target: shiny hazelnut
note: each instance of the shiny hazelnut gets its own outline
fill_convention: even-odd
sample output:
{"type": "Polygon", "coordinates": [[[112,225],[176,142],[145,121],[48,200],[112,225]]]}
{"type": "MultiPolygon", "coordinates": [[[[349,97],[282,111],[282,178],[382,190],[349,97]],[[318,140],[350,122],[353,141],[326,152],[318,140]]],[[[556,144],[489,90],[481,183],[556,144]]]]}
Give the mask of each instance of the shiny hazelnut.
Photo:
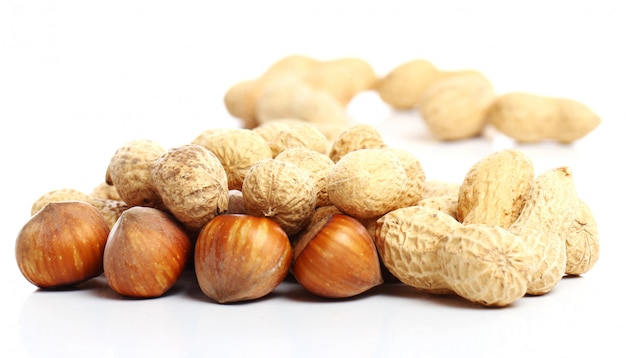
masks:
{"type": "Polygon", "coordinates": [[[137,298],[152,298],[161,296],[171,288],[181,275],[190,259],[191,247],[191,242],[183,226],[172,215],[155,208],[135,206],[124,211],[111,230],[104,250],[104,274],[110,287],[116,292],[123,296],[137,298]]]}
{"type": "Polygon", "coordinates": [[[292,257],[291,245],[287,235],[278,223],[268,218],[241,214],[224,214],[214,218],[205,225],[197,237],[194,256],[194,267],[199,285],[203,293],[208,297],[220,303],[225,303],[257,299],[268,294],[281,283],[288,273],[292,257]]]}
{"type": "Polygon", "coordinates": [[[294,250],[294,260],[291,271],[296,280],[308,291],[319,296],[331,298],[343,298],[355,296],[383,283],[383,278],[376,248],[372,238],[365,227],[356,219],[344,214],[332,214],[308,226],[306,232],[296,239],[294,250]]]}
{"type": "Polygon", "coordinates": [[[109,230],[109,226],[100,211],[88,203],[81,201],[59,201],[49,203],[33,215],[22,228],[17,236],[15,250],[16,258],[19,269],[28,281],[41,288],[54,288],[76,285],[101,274],[103,269],[103,253],[109,230]]]}

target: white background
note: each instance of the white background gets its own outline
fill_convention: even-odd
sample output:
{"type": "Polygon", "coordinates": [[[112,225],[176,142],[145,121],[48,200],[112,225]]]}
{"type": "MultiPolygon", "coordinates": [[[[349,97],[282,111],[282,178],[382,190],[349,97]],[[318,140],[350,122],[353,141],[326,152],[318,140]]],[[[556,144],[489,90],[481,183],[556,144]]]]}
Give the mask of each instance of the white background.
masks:
{"type": "MultiPolygon", "coordinates": [[[[270,356],[448,357],[597,356],[601,351],[616,357],[624,353],[623,257],[625,253],[623,218],[625,172],[623,135],[625,71],[623,9],[619,1],[366,1],[319,0],[310,2],[282,1],[37,1],[1,0],[0,5],[0,83],[2,223],[0,355],[9,357],[270,356]],[[484,309],[455,298],[423,295],[405,286],[386,286],[354,299],[331,302],[314,298],[294,283],[284,283],[268,298],[244,304],[219,305],[204,298],[196,286],[193,275],[186,275],[169,295],[155,300],[123,300],[111,292],[101,278],[70,292],[40,292],[22,277],[14,261],[14,240],[20,228],[28,220],[32,202],[47,191],[67,187],[88,191],[103,180],[110,155],[125,141],[146,137],[169,147],[188,142],[205,129],[239,125],[226,111],[222,99],[227,88],[239,80],[254,78],[277,59],[295,52],[322,59],[353,56],[367,60],[381,76],[402,62],[423,57],[443,69],[474,68],[488,75],[498,93],[516,90],[579,99],[603,117],[599,128],[570,147],[552,143],[521,146],[535,162],[536,172],[564,164],[572,167],[580,196],[593,208],[600,226],[601,259],[584,277],[563,279],[551,293],[541,297],[524,297],[505,309],[484,309]]],[[[498,134],[461,142],[439,143],[430,138],[415,112],[395,113],[373,93],[362,93],[348,108],[355,120],[376,125],[391,145],[409,148],[420,157],[428,178],[461,181],[467,168],[490,151],[516,145],[498,134]]]]}

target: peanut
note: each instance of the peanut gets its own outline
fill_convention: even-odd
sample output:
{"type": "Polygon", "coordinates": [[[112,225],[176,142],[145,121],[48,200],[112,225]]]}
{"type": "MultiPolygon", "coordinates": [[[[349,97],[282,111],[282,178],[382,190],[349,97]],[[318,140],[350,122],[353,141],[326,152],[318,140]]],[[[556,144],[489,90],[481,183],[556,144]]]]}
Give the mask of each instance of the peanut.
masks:
{"type": "Polygon", "coordinates": [[[107,184],[115,186],[121,199],[130,206],[146,206],[160,209],[164,209],[164,204],[152,182],[151,171],[152,166],[155,160],[159,158],[165,151],[163,147],[154,141],[141,139],[131,141],[118,148],[111,159],[106,171],[105,180],[107,184]]]}
{"type": "MultiPolygon", "coordinates": [[[[95,197],[94,196],[75,189],[67,188],[62,189],[52,190],[39,197],[33,204],[31,208],[31,215],[35,214],[47,204],[52,202],[67,201],[80,201],[88,203],[98,209],[105,219],[110,228],[112,228],[116,221],[129,206],[124,202],[120,200],[110,199],[95,197]]],[[[95,192],[100,194],[100,191],[95,192]]]]}
{"type": "Polygon", "coordinates": [[[600,117],[583,104],[574,100],[562,98],[556,98],[521,92],[514,92],[502,95],[495,99],[487,114],[487,121],[504,134],[519,142],[528,143],[551,140],[563,143],[570,143],[583,137],[597,127],[601,121],[600,117]]]}
{"type": "Polygon", "coordinates": [[[525,197],[534,180],[534,167],[529,157],[520,150],[508,149],[497,151],[488,155],[473,165],[467,173],[459,189],[457,215],[460,222],[467,223],[484,224],[508,228],[518,217],[524,204],[525,197]]]}
{"type": "Polygon", "coordinates": [[[318,123],[346,122],[347,118],[345,107],[356,94],[372,88],[377,80],[376,74],[368,62],[358,58],[345,58],[323,61],[300,55],[292,55],[284,58],[273,64],[258,78],[237,83],[227,90],[224,97],[224,102],[230,114],[242,120],[245,128],[253,128],[269,120],[277,118],[298,118],[318,123]]]}
{"type": "Polygon", "coordinates": [[[342,58],[325,61],[321,61],[303,76],[303,81],[308,84],[311,88],[327,92],[337,99],[345,106],[359,93],[371,89],[375,84],[378,78],[374,70],[369,63],[359,58],[348,57],[350,58],[342,58]]]}
{"type": "Polygon", "coordinates": [[[217,156],[204,147],[198,144],[187,144],[167,150],[151,165],[151,174],[152,182],[168,211],[188,229],[192,231],[197,231],[214,217],[227,211],[229,195],[227,175],[217,156]]]}
{"type": "Polygon", "coordinates": [[[261,92],[266,84],[276,79],[292,77],[298,77],[309,70],[312,66],[316,65],[318,61],[309,57],[300,55],[290,55],[279,60],[274,63],[260,76],[256,79],[246,80],[236,83],[226,91],[224,98],[224,103],[229,113],[235,117],[242,120],[245,128],[255,128],[259,123],[257,117],[257,102],[261,92]]]}
{"type": "Polygon", "coordinates": [[[457,207],[458,209],[458,196],[446,195],[448,196],[434,196],[423,198],[418,201],[416,205],[421,206],[432,208],[440,211],[458,220],[457,207]]]}
{"type": "Polygon", "coordinates": [[[509,231],[515,235],[522,237],[529,245],[533,254],[531,264],[535,269],[528,287],[528,294],[535,295],[542,295],[552,290],[563,276],[566,269],[566,239],[569,229],[579,213],[579,200],[574,183],[571,171],[568,167],[559,167],[541,173],[534,181],[528,193],[523,207],[517,220],[509,227],[509,231]]]}
{"type": "Polygon", "coordinates": [[[314,182],[317,200],[316,201],[316,207],[332,205],[328,196],[327,185],[327,177],[329,172],[335,164],[328,156],[317,151],[305,148],[289,148],[279,153],[274,159],[291,163],[307,171],[314,182]]]}
{"type": "Polygon", "coordinates": [[[265,139],[272,153],[272,157],[276,157],[280,153],[285,150],[291,148],[305,148],[326,154],[328,151],[328,141],[323,133],[316,128],[312,123],[304,121],[278,121],[276,122],[264,124],[254,129],[258,133],[265,139]]]}
{"type": "Polygon", "coordinates": [[[419,103],[421,95],[428,86],[440,76],[440,72],[433,64],[426,60],[420,59],[415,59],[401,64],[392,70],[379,80],[376,86],[376,90],[382,100],[394,108],[404,110],[415,108],[419,103]]]}
{"type": "Polygon", "coordinates": [[[355,150],[371,148],[385,148],[387,146],[380,132],[372,125],[360,123],[353,125],[348,128],[335,139],[330,149],[329,155],[332,160],[336,162],[347,153],[355,150]]]}
{"type": "Polygon", "coordinates": [[[427,179],[424,184],[423,193],[422,197],[424,198],[446,196],[451,196],[458,197],[460,186],[458,183],[454,182],[436,179],[427,179]]]}
{"type": "Polygon", "coordinates": [[[327,180],[328,195],[331,203],[345,213],[360,219],[366,219],[382,215],[403,205],[408,186],[409,179],[402,163],[394,153],[384,149],[369,148],[352,151],[342,157],[329,172],[327,180]]]}
{"type": "Polygon", "coordinates": [[[251,166],[260,160],[272,158],[273,155],[270,146],[263,138],[253,131],[248,129],[234,128],[225,130],[207,130],[198,135],[191,143],[201,145],[209,150],[216,155],[226,172],[228,179],[228,185],[229,189],[241,190],[242,183],[251,166]]]}
{"type": "Polygon", "coordinates": [[[496,96],[490,82],[487,78],[476,71],[444,76],[436,80],[425,89],[419,99],[419,111],[431,133],[438,139],[446,141],[470,138],[481,134],[487,123],[486,112],[496,96]]]}
{"type": "Polygon", "coordinates": [[[568,230],[566,241],[566,264],[565,273],[569,275],[580,275],[589,271],[595,264],[599,258],[599,238],[597,222],[589,206],[583,201],[579,199],[579,213],[568,230]]]}
{"type": "Polygon", "coordinates": [[[424,292],[435,294],[445,294],[454,293],[470,301],[486,306],[506,306],[525,295],[532,273],[530,249],[522,239],[499,227],[474,224],[462,225],[448,215],[431,208],[415,206],[395,210],[381,217],[377,222],[375,240],[381,259],[388,270],[402,282],[424,292]]]}
{"type": "Polygon", "coordinates": [[[390,151],[393,154],[399,159],[406,173],[408,181],[407,182],[407,188],[400,207],[416,205],[421,198],[424,186],[425,178],[424,170],[418,158],[412,153],[407,150],[399,148],[385,148],[384,150],[390,151]]]}
{"type": "Polygon", "coordinates": [[[242,188],[243,202],[246,212],[251,215],[267,217],[277,222],[288,235],[293,235],[302,229],[314,212],[317,199],[317,194],[314,181],[306,170],[291,163],[273,159],[267,159],[258,162],[251,168],[243,182],[242,188]]]}
{"type": "Polygon", "coordinates": [[[122,201],[121,197],[119,195],[115,186],[109,184],[105,182],[102,182],[94,187],[89,194],[92,198],[103,199],[111,200],[122,201]]]}

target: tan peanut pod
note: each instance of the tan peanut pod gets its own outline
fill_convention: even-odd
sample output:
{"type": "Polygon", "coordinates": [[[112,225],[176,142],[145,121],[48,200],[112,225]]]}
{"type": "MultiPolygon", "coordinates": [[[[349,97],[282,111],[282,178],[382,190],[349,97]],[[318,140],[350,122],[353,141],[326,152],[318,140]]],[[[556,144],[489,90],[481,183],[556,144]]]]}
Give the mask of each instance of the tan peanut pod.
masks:
{"type": "Polygon", "coordinates": [[[547,293],[553,289],[566,272],[566,238],[570,228],[575,219],[579,214],[579,200],[570,168],[566,167],[560,167],[543,172],[536,178],[527,195],[524,206],[517,220],[510,226],[509,231],[525,240],[530,246],[533,253],[533,264],[535,268],[527,293],[533,295],[541,295],[547,293]]]}
{"type": "Polygon", "coordinates": [[[366,219],[382,215],[390,211],[403,206],[409,180],[403,165],[396,155],[385,149],[370,148],[352,151],[342,157],[329,172],[327,180],[327,191],[331,203],[345,213],[359,219],[366,219]]]}
{"type": "Polygon", "coordinates": [[[312,69],[320,64],[320,61],[311,57],[299,54],[292,54],[284,57],[271,64],[259,78],[259,82],[264,83],[276,78],[293,77],[302,77],[312,69]]]}
{"type": "Polygon", "coordinates": [[[420,59],[415,59],[401,64],[392,70],[379,80],[376,86],[376,90],[383,101],[394,108],[404,110],[416,107],[424,90],[440,76],[440,72],[433,64],[426,60],[420,59]]]}
{"type": "Polygon", "coordinates": [[[265,85],[258,98],[256,108],[256,115],[257,121],[261,124],[277,118],[298,118],[309,122],[320,123],[336,122],[343,123],[348,122],[348,115],[344,106],[332,94],[319,90],[313,89],[300,79],[291,78],[279,78],[265,85]]]}
{"type": "Polygon", "coordinates": [[[600,124],[601,119],[585,105],[579,102],[569,99],[549,97],[535,94],[520,92],[512,92],[497,97],[491,106],[487,114],[487,121],[494,126],[497,130],[519,142],[528,143],[550,140],[554,140],[564,143],[570,143],[585,136],[600,124]]]}
{"type": "Polygon", "coordinates": [[[532,276],[534,267],[532,263],[533,255],[529,245],[521,238],[500,227],[476,224],[457,225],[452,232],[446,235],[438,242],[437,255],[441,266],[442,274],[448,286],[458,295],[470,301],[486,306],[494,306],[498,307],[507,306],[525,295],[532,276]]]}
{"type": "Polygon", "coordinates": [[[241,81],[230,87],[226,92],[224,98],[224,103],[227,110],[233,116],[242,120],[244,128],[250,129],[256,127],[259,123],[256,112],[257,112],[256,106],[260,95],[267,83],[278,78],[301,77],[319,62],[311,57],[297,55],[290,55],[280,59],[268,67],[263,74],[257,78],[241,81]]]}
{"type": "Polygon", "coordinates": [[[333,143],[330,149],[329,156],[334,162],[336,162],[349,152],[361,149],[380,148],[386,148],[387,146],[380,132],[373,126],[368,124],[361,123],[353,125],[346,129],[343,133],[339,135],[333,143]]]}
{"type": "Polygon", "coordinates": [[[424,90],[419,100],[419,110],[422,117],[430,131],[437,139],[449,141],[470,138],[481,134],[487,123],[487,112],[495,97],[493,88],[489,80],[479,72],[466,72],[461,74],[446,76],[436,80],[424,90]]]}
{"type": "Polygon", "coordinates": [[[337,99],[345,106],[359,93],[372,88],[377,79],[377,75],[369,63],[362,59],[358,58],[346,57],[326,61],[322,61],[305,74],[303,79],[311,88],[327,92],[337,99]]]}
{"type": "Polygon", "coordinates": [[[269,144],[262,137],[252,130],[239,128],[231,128],[218,131],[208,130],[198,135],[191,143],[201,145],[209,150],[217,156],[225,170],[228,178],[228,185],[229,189],[240,190],[244,179],[251,166],[260,160],[272,158],[273,154],[269,144]]]}
{"type": "Polygon", "coordinates": [[[315,183],[316,198],[316,207],[326,206],[331,205],[328,195],[327,188],[327,177],[330,170],[335,164],[327,155],[311,149],[303,148],[289,148],[276,155],[275,160],[279,160],[291,163],[307,171],[315,183]]]}
{"type": "Polygon", "coordinates": [[[111,230],[123,212],[130,207],[124,202],[119,200],[106,199],[92,198],[87,202],[97,208],[101,213],[105,219],[111,230]]]}
{"type": "Polygon", "coordinates": [[[122,201],[121,197],[119,195],[115,186],[107,184],[106,182],[102,182],[93,188],[89,195],[91,197],[97,199],[111,200],[122,201]]]}
{"type": "Polygon", "coordinates": [[[251,215],[267,217],[277,222],[288,235],[293,235],[302,229],[307,223],[314,211],[317,199],[315,184],[308,172],[294,164],[273,159],[266,159],[259,162],[252,167],[244,180],[242,188],[243,201],[246,212],[251,215]]]}
{"type": "Polygon", "coordinates": [[[66,201],[88,201],[92,198],[87,194],[79,190],[68,188],[59,189],[50,191],[44,194],[37,199],[32,205],[30,214],[33,215],[37,213],[40,210],[47,204],[51,202],[66,201]]]}
{"type": "Polygon", "coordinates": [[[227,110],[232,116],[241,120],[244,128],[251,129],[259,125],[256,116],[256,102],[262,87],[257,85],[256,80],[245,80],[236,83],[227,90],[224,96],[224,103],[227,110]]]}
{"type": "Polygon", "coordinates": [[[417,204],[422,197],[425,179],[425,173],[420,161],[414,154],[404,149],[398,148],[384,148],[393,153],[401,162],[405,170],[408,179],[407,184],[407,189],[405,193],[401,207],[406,206],[413,206],[417,204]]]}
{"type": "Polygon", "coordinates": [[[106,171],[105,180],[107,184],[115,186],[122,201],[131,206],[146,206],[160,209],[164,209],[164,204],[152,182],[151,169],[153,164],[166,150],[155,141],[140,139],[128,142],[118,148],[112,157],[106,171]]]}
{"type": "Polygon", "coordinates": [[[400,281],[421,291],[436,294],[445,294],[453,292],[448,286],[442,274],[441,261],[437,253],[437,245],[444,236],[448,235],[460,224],[450,216],[431,208],[416,206],[394,210],[384,215],[377,220],[374,238],[381,260],[390,273],[400,281]]]}
{"type": "Polygon", "coordinates": [[[460,187],[460,183],[453,182],[437,179],[427,179],[424,184],[424,187],[422,193],[422,198],[439,197],[452,196],[458,198],[459,191],[460,187]]]}
{"type": "Polygon", "coordinates": [[[195,144],[186,144],[168,150],[155,160],[151,168],[152,181],[168,211],[188,229],[194,231],[201,229],[204,225],[214,217],[227,211],[229,198],[228,180],[226,172],[216,155],[201,145],[195,144]]]}
{"type": "Polygon", "coordinates": [[[276,127],[276,131],[272,135],[267,137],[266,140],[274,158],[283,151],[290,148],[305,148],[325,154],[328,152],[328,142],[323,133],[310,123],[303,121],[300,122],[294,121],[283,127],[276,127]]]}
{"type": "Polygon", "coordinates": [[[445,195],[443,196],[432,196],[424,198],[418,201],[416,205],[430,208],[438,210],[458,220],[457,214],[458,200],[458,196],[445,195]]]}
{"type": "Polygon", "coordinates": [[[565,273],[569,275],[580,275],[589,271],[595,264],[599,258],[600,251],[598,227],[593,213],[588,205],[583,201],[579,199],[579,213],[568,230],[566,242],[566,253],[567,259],[565,273]]]}
{"type": "Polygon", "coordinates": [[[523,207],[525,198],[534,181],[534,168],[530,158],[520,150],[512,149],[506,149],[491,153],[473,165],[468,171],[460,187],[458,196],[457,219],[463,223],[484,224],[508,228],[518,217],[523,207]]]}

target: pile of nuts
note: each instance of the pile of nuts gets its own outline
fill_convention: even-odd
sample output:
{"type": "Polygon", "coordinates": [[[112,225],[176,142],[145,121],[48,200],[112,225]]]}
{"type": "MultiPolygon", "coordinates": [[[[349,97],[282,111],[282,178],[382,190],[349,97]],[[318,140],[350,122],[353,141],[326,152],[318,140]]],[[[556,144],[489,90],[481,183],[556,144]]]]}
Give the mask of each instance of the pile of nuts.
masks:
{"type": "MultiPolygon", "coordinates": [[[[194,270],[200,290],[213,301],[223,303],[253,300],[267,295],[290,275],[309,292],[320,297],[339,298],[353,297],[387,282],[403,283],[430,294],[453,294],[482,306],[507,306],[523,296],[548,294],[564,275],[580,275],[592,269],[599,256],[598,228],[590,208],[577,195],[571,170],[564,166],[536,174],[532,162],[521,150],[509,149],[494,152],[473,165],[460,184],[427,179],[419,159],[406,150],[390,146],[373,126],[346,121],[344,106],[357,92],[376,87],[382,98],[398,108],[418,107],[435,133],[446,133],[441,139],[455,139],[478,133],[482,125],[457,126],[448,122],[450,112],[461,111],[472,117],[499,119],[542,110],[542,116],[589,117],[566,100],[549,101],[551,108],[516,108],[526,103],[546,100],[519,94],[494,98],[487,82],[477,72],[440,73],[431,68],[429,76],[415,74],[416,66],[428,67],[423,60],[406,65],[379,81],[365,61],[345,59],[321,63],[302,56],[285,58],[257,80],[243,82],[230,89],[225,97],[228,110],[245,120],[245,128],[213,128],[200,133],[188,143],[167,150],[154,141],[143,139],[128,142],[115,150],[106,169],[105,180],[89,193],[63,188],[42,195],[32,206],[31,217],[16,237],[16,261],[26,280],[41,288],[71,287],[103,274],[110,288],[123,297],[144,298],[161,297],[176,283],[185,270],[194,270]],[[402,70],[420,78],[423,95],[408,95],[407,81],[397,80],[402,70]],[[326,86],[334,91],[319,92],[326,86]]],[[[523,136],[522,141],[549,138],[567,142],[580,137],[582,131],[551,131],[561,123],[535,137],[523,136]]],[[[511,126],[513,118],[501,121],[511,126]]]]}

